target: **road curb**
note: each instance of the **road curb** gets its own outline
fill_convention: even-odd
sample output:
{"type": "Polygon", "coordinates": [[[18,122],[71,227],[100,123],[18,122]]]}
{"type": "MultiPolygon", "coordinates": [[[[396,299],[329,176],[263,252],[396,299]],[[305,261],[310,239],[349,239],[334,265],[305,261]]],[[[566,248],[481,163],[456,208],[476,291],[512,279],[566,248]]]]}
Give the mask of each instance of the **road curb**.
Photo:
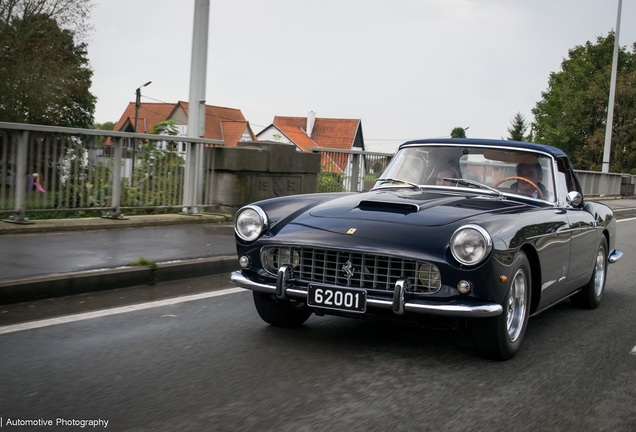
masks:
{"type": "Polygon", "coordinates": [[[0,305],[10,304],[85,293],[90,292],[146,285],[163,282],[216,275],[230,272],[238,268],[238,259],[234,256],[220,256],[215,257],[157,263],[156,266],[131,266],[38,276],[13,280],[0,281],[0,305]]]}
{"type": "Polygon", "coordinates": [[[201,214],[197,215],[167,214],[160,215],[132,216],[120,219],[98,218],[99,217],[85,218],[53,219],[38,220],[27,223],[14,223],[0,219],[0,234],[31,234],[59,232],[84,231],[129,228],[149,227],[206,223],[213,224],[231,223],[233,216],[224,214],[201,214]]]}

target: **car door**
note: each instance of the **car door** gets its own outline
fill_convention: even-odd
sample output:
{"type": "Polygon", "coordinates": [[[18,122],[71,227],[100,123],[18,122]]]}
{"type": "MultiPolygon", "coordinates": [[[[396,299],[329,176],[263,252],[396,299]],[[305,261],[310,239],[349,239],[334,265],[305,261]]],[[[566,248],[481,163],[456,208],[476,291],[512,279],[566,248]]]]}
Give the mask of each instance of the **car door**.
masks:
{"type": "Polygon", "coordinates": [[[557,181],[561,197],[560,205],[565,209],[571,235],[570,240],[571,246],[569,260],[569,268],[567,274],[567,285],[569,290],[576,289],[586,282],[591,276],[598,241],[597,222],[592,214],[585,210],[583,203],[583,192],[570,164],[561,159],[558,163],[557,181]],[[566,198],[572,192],[580,194],[580,201],[572,202],[566,198]]]}
{"type": "Polygon", "coordinates": [[[597,246],[597,225],[593,215],[581,208],[570,208],[567,212],[567,216],[571,234],[571,249],[569,261],[568,285],[575,284],[574,288],[578,288],[582,283],[586,282],[591,274],[592,268],[597,246]]]}

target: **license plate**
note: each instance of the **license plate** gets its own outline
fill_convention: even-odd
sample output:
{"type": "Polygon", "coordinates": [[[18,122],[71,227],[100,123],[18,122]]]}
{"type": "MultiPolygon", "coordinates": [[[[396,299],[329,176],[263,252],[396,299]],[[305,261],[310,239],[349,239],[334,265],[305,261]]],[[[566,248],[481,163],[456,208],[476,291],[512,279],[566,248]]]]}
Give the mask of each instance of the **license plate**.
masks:
{"type": "Polygon", "coordinates": [[[366,311],[366,291],[357,289],[318,285],[311,284],[308,288],[308,297],[307,302],[309,306],[325,308],[345,311],[362,313],[366,311]]]}

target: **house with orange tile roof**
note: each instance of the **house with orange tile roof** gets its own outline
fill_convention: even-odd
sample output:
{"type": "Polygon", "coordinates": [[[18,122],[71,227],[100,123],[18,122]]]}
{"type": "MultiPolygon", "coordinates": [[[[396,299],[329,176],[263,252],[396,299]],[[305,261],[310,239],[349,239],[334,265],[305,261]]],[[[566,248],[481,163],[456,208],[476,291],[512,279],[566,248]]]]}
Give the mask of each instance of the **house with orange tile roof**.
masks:
{"type": "MultiPolygon", "coordinates": [[[[135,102],[130,102],[114,128],[115,131],[146,133],[152,133],[153,127],[167,120],[173,120],[179,131],[179,135],[187,136],[188,102],[180,101],[176,103],[141,103],[138,116],[138,127],[135,129],[135,102]]],[[[225,146],[236,146],[238,142],[249,141],[254,141],[256,138],[248,122],[239,109],[229,108],[209,105],[205,105],[205,121],[204,138],[225,141],[225,146]]]]}
{"type": "Polygon", "coordinates": [[[310,152],[312,148],[329,149],[336,150],[332,152],[321,151],[321,163],[323,170],[341,173],[346,173],[350,159],[350,153],[337,153],[338,150],[354,150],[365,151],[361,122],[360,118],[358,119],[317,118],[313,111],[306,117],[292,117],[276,116],[273,123],[257,134],[257,140],[262,141],[269,141],[295,145],[298,151],[310,152]]]}

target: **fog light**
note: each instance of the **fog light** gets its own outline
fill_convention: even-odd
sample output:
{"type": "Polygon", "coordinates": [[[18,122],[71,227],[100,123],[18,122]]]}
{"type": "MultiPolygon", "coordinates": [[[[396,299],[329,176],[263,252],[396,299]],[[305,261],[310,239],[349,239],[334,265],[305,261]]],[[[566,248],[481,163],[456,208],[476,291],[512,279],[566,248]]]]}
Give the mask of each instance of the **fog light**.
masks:
{"type": "Polygon", "coordinates": [[[242,268],[246,268],[249,266],[250,260],[248,256],[241,256],[239,259],[239,264],[241,267],[242,268]]]}
{"type": "Polygon", "coordinates": [[[441,274],[439,270],[435,265],[428,263],[421,263],[418,268],[418,272],[417,274],[419,282],[421,283],[423,287],[434,290],[438,290],[441,286],[441,274]]]}
{"type": "Polygon", "coordinates": [[[468,293],[471,289],[471,285],[468,281],[462,280],[457,284],[457,288],[460,293],[464,294],[468,293]]]}

